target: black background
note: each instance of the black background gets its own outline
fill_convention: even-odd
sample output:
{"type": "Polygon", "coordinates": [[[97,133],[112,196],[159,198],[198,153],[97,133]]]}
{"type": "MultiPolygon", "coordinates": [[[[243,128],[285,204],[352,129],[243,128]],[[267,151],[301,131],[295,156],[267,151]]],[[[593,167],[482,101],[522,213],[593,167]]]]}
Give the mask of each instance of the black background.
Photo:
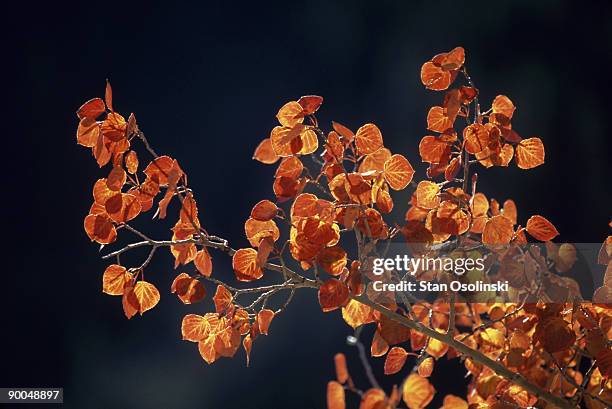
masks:
{"type": "MultiPolygon", "coordinates": [[[[157,308],[128,322],[123,315],[118,297],[103,296],[99,287],[105,265],[83,231],[82,221],[91,203],[92,183],[108,171],[100,171],[87,150],[75,144],[76,110],[84,100],[103,94],[105,77],[113,81],[115,109],[123,113],[135,112],[140,125],[157,150],[179,159],[198,195],[202,221],[209,231],[234,239],[235,246],[246,246],[242,228],[253,203],[271,197],[272,168],[250,160],[255,146],[274,127],[276,110],[285,102],[312,93],[326,97],[319,119],[326,129],[333,118],[355,129],[368,121],[378,124],[391,151],[405,153],[423,178],[425,167],[419,163],[417,145],[425,130],[427,108],[441,101],[441,95],[424,89],[419,80],[420,65],[435,54],[462,45],[467,51],[466,63],[485,102],[500,93],[508,95],[518,107],[512,123],[523,137],[540,136],[546,147],[546,165],[526,172],[514,168],[479,171],[479,190],[502,201],[511,196],[518,205],[520,222],[537,213],[547,216],[569,242],[601,242],[610,230],[610,80],[612,27],[607,3],[513,1],[509,2],[353,2],[311,1],[280,5],[265,2],[179,5],[172,3],[139,5],[84,2],[75,5],[25,3],[5,11],[5,38],[9,52],[3,65],[15,71],[4,76],[6,130],[3,138],[5,250],[1,305],[2,338],[0,386],[64,386],[67,408],[324,408],[326,382],[334,377],[332,357],[336,351],[347,351],[352,372],[363,381],[356,355],[343,341],[350,332],[337,313],[323,314],[310,290],[298,294],[288,313],[275,319],[270,335],[254,343],[251,368],[245,368],[243,353],[208,366],[201,359],[194,344],[180,341],[180,319],[187,312],[211,308],[209,304],[186,308],[165,290],[157,308]]],[[[457,362],[431,379],[439,392],[435,404],[447,393],[465,394],[457,362]]],[[[171,256],[162,250],[147,274],[162,289],[168,288],[174,276],[171,256]]],[[[233,274],[225,256],[214,254],[215,275],[227,278],[233,274]]],[[[150,234],[165,238],[167,225],[156,223],[150,234]]],[[[395,205],[405,209],[406,196],[395,205]]]]}

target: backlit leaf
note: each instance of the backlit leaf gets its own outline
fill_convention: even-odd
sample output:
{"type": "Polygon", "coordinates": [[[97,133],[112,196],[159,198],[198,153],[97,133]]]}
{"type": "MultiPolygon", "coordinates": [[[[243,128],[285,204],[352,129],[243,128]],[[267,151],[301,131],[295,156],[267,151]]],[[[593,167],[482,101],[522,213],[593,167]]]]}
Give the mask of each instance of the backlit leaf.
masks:
{"type": "Polygon", "coordinates": [[[533,237],[541,241],[549,241],[556,237],[559,233],[555,227],[552,223],[542,216],[534,215],[527,221],[526,228],[527,232],[533,237]]]}
{"type": "Polygon", "coordinates": [[[429,111],[427,117],[427,129],[436,132],[442,133],[446,131],[453,126],[452,121],[446,116],[443,108],[439,106],[433,106],[429,111]]]}
{"type": "Polygon", "coordinates": [[[257,147],[253,155],[253,159],[265,164],[272,164],[278,161],[279,157],[273,150],[272,145],[270,138],[264,138],[257,147]]]}
{"type": "Polygon", "coordinates": [[[515,156],[518,167],[522,169],[529,169],[534,168],[544,163],[545,157],[545,152],[543,143],[539,138],[535,137],[534,138],[524,139],[517,144],[516,149],[516,154],[515,156]]]}
{"type": "Polygon", "coordinates": [[[334,361],[337,381],[343,384],[349,379],[349,373],[347,367],[345,354],[341,353],[337,353],[334,357],[334,361]]]}
{"type": "Polygon", "coordinates": [[[315,113],[319,109],[323,102],[323,97],[314,95],[309,95],[307,96],[303,96],[296,102],[302,107],[304,115],[311,115],[315,113]]]}
{"type": "Polygon", "coordinates": [[[140,315],[156,306],[160,299],[160,293],[154,285],[145,281],[138,281],[134,287],[128,287],[123,295],[124,299],[124,311],[127,317],[131,318],[137,310],[140,314],[140,315]]]}
{"type": "Polygon", "coordinates": [[[486,223],[482,235],[482,243],[489,245],[499,245],[508,244],[512,238],[513,234],[513,223],[507,218],[501,215],[491,217],[486,223]]]}
{"type": "Polygon", "coordinates": [[[370,123],[360,127],[355,135],[355,141],[357,149],[357,153],[360,155],[369,154],[373,153],[383,146],[382,133],[376,125],[370,123]]]}
{"type": "Polygon", "coordinates": [[[213,295],[213,299],[215,306],[215,311],[218,313],[223,313],[231,304],[233,299],[232,295],[226,287],[222,285],[218,285],[214,297],[213,295]]]}
{"type": "Polygon", "coordinates": [[[130,174],[135,174],[138,168],[139,160],[138,162],[138,157],[135,151],[131,151],[126,155],[125,160],[125,164],[127,169],[130,174]]]}
{"type": "Polygon", "coordinates": [[[416,192],[416,196],[417,206],[427,209],[432,209],[438,206],[440,202],[440,198],[438,196],[440,189],[438,184],[430,181],[421,181],[417,186],[416,192]]]}
{"type": "Polygon", "coordinates": [[[83,146],[88,147],[94,147],[96,144],[100,135],[100,125],[93,118],[85,117],[79,122],[77,130],[77,143],[83,146]]]}
{"type": "Polygon", "coordinates": [[[343,386],[339,383],[335,381],[330,381],[327,386],[327,409],[346,409],[345,396],[345,392],[343,386]]]}
{"type": "Polygon", "coordinates": [[[210,317],[206,317],[194,314],[188,314],[182,319],[181,330],[183,340],[194,342],[198,342],[206,338],[210,330],[210,317]]]}
{"type": "Polygon", "coordinates": [[[422,377],[415,373],[411,373],[404,382],[402,394],[404,403],[408,406],[409,409],[424,409],[431,401],[435,393],[434,387],[429,383],[428,379],[422,377]]]}
{"type": "Polygon", "coordinates": [[[318,294],[319,302],[323,312],[329,312],[346,305],[349,299],[349,294],[348,287],[342,282],[336,279],[330,278],[323,283],[319,289],[318,294]]]}
{"type": "Polygon", "coordinates": [[[185,273],[181,273],[176,277],[171,286],[171,292],[176,294],[183,304],[191,304],[196,303],[204,299],[206,292],[204,285],[198,280],[191,277],[185,273]]]}
{"type": "Polygon", "coordinates": [[[132,275],[127,271],[125,267],[116,264],[112,264],[106,268],[103,274],[103,292],[110,295],[123,295],[125,285],[132,279],[132,275]]]}
{"type": "Polygon", "coordinates": [[[443,406],[439,409],[468,409],[468,403],[464,400],[461,398],[454,395],[450,395],[445,396],[443,403],[443,406]]]}
{"type": "Polygon", "coordinates": [[[279,122],[283,126],[288,127],[292,127],[297,124],[303,122],[304,118],[304,110],[298,102],[294,101],[290,101],[281,107],[276,116],[279,122]]]}
{"type": "Polygon", "coordinates": [[[236,275],[236,278],[240,281],[251,281],[259,279],[264,276],[262,268],[258,266],[257,259],[257,251],[251,248],[238,249],[232,259],[232,266],[236,275]]]}
{"type": "Polygon", "coordinates": [[[262,200],[255,205],[251,211],[251,218],[260,221],[267,221],[272,219],[276,216],[279,209],[274,203],[268,200],[262,200]]]}
{"type": "Polygon", "coordinates": [[[263,309],[257,313],[257,323],[259,328],[259,332],[264,335],[268,335],[268,330],[272,320],[275,314],[272,310],[267,309],[263,309]]]}
{"type": "Polygon", "coordinates": [[[105,112],[105,104],[101,98],[93,98],[82,105],[77,111],[77,115],[79,119],[88,118],[94,120],[103,113],[105,112]]]}
{"type": "Polygon", "coordinates": [[[384,179],[388,182],[390,187],[395,190],[402,190],[411,182],[414,174],[414,169],[405,157],[399,154],[395,154],[388,159],[384,164],[384,179]]]}
{"type": "Polygon", "coordinates": [[[403,367],[408,356],[408,354],[403,348],[399,347],[393,347],[388,353],[384,365],[384,374],[387,375],[393,374],[399,372],[403,367]]]}
{"type": "Polygon", "coordinates": [[[196,257],[195,255],[194,263],[199,273],[206,277],[210,277],[212,273],[212,259],[207,249],[203,248],[197,252],[196,257]]]}

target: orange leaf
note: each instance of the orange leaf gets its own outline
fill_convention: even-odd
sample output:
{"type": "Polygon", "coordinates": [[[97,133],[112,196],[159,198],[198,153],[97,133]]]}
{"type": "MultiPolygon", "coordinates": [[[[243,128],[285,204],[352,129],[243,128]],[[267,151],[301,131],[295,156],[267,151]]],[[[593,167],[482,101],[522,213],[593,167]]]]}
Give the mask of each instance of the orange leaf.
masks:
{"type": "Polygon", "coordinates": [[[422,181],[417,185],[416,192],[416,198],[417,206],[427,209],[432,209],[437,207],[440,203],[440,199],[438,196],[440,189],[438,184],[430,181],[422,181]]]}
{"type": "Polygon", "coordinates": [[[325,281],[324,282],[319,289],[318,294],[318,298],[323,312],[329,312],[346,305],[349,299],[349,293],[348,288],[343,282],[332,278],[325,281]]]}
{"type": "Polygon", "coordinates": [[[403,156],[399,154],[395,154],[388,159],[384,164],[384,178],[392,189],[397,190],[402,190],[411,182],[415,171],[407,159],[403,156]]]}
{"type": "Polygon", "coordinates": [[[93,118],[85,117],[79,122],[77,130],[77,143],[83,146],[88,147],[94,147],[96,144],[100,135],[100,125],[93,118]]]}
{"type": "Polygon", "coordinates": [[[506,217],[510,220],[512,221],[513,225],[517,224],[517,210],[516,205],[513,200],[509,199],[504,202],[503,206],[502,215],[506,217]]]}
{"type": "Polygon", "coordinates": [[[564,351],[571,347],[576,342],[576,336],[574,332],[562,318],[554,316],[550,316],[541,321],[537,325],[533,338],[538,341],[547,352],[552,353],[564,351]]]}
{"type": "Polygon", "coordinates": [[[264,138],[257,147],[253,155],[253,159],[265,164],[272,164],[278,161],[279,157],[274,151],[272,147],[271,138],[264,138]]]}
{"type": "Polygon", "coordinates": [[[254,247],[258,247],[264,238],[271,237],[273,241],[277,241],[280,236],[280,232],[276,224],[273,220],[265,221],[265,222],[256,220],[250,217],[245,223],[245,230],[246,236],[250,243],[254,247]]]}
{"type": "Polygon", "coordinates": [[[275,315],[273,311],[268,309],[263,309],[258,312],[256,320],[260,333],[264,335],[268,335],[268,330],[271,322],[275,315]]]}
{"type": "Polygon", "coordinates": [[[323,97],[314,95],[309,95],[307,96],[302,96],[297,102],[302,107],[304,115],[311,115],[315,113],[319,109],[323,102],[323,97]]]}
{"type": "Polygon", "coordinates": [[[556,237],[559,233],[553,224],[545,218],[538,215],[534,215],[527,220],[526,228],[527,232],[533,237],[541,241],[549,241],[556,237]]]}
{"type": "Polygon", "coordinates": [[[417,369],[418,374],[424,378],[428,378],[432,374],[434,366],[434,359],[431,357],[427,357],[420,363],[417,369]]]}
{"type": "Polygon", "coordinates": [[[483,244],[492,245],[508,244],[512,238],[513,234],[513,223],[507,218],[501,215],[491,217],[486,223],[482,235],[482,240],[483,244]]]}
{"type": "Polygon", "coordinates": [[[429,382],[427,379],[420,376],[418,374],[412,373],[408,377],[404,383],[403,388],[403,400],[409,409],[424,409],[431,401],[435,393],[435,389],[429,382]]]}
{"type": "Polygon", "coordinates": [[[206,317],[194,314],[189,314],[183,317],[181,327],[181,331],[183,340],[194,342],[198,342],[206,338],[210,331],[210,317],[208,313],[206,317]]]}
{"type": "Polygon", "coordinates": [[[343,125],[337,122],[333,121],[332,122],[332,126],[335,131],[345,139],[345,142],[349,143],[350,142],[354,140],[355,134],[350,129],[343,125]]]}
{"type": "Polygon", "coordinates": [[[337,246],[327,248],[323,249],[317,256],[317,261],[326,272],[332,275],[337,276],[341,274],[346,266],[347,262],[347,254],[341,247],[337,246]]]}
{"type": "Polygon", "coordinates": [[[499,114],[503,115],[505,119],[509,120],[511,119],[516,108],[512,102],[507,96],[503,95],[498,95],[494,100],[492,105],[492,109],[494,114],[499,114]]]}
{"type": "Polygon", "coordinates": [[[333,381],[329,381],[327,387],[327,409],[346,409],[345,396],[345,392],[343,387],[340,383],[333,381]]]}
{"type": "Polygon", "coordinates": [[[232,303],[233,298],[232,295],[226,287],[222,285],[218,285],[214,297],[213,295],[213,299],[215,306],[215,310],[217,313],[221,313],[225,312],[232,303]]]}
{"type": "Polygon", "coordinates": [[[304,109],[298,102],[294,101],[290,101],[281,107],[276,116],[279,122],[283,126],[288,127],[292,127],[303,122],[304,118],[304,109]]]}
{"type": "Polygon", "coordinates": [[[446,161],[450,155],[451,148],[449,144],[441,140],[437,137],[433,136],[424,136],[420,142],[419,147],[419,152],[423,162],[434,163],[441,163],[446,161]]]}
{"type": "Polygon", "coordinates": [[[251,218],[260,221],[267,221],[273,219],[277,215],[279,208],[272,202],[268,200],[262,200],[255,205],[251,211],[251,218]]]}
{"type": "Polygon", "coordinates": [[[381,336],[379,331],[377,330],[374,334],[371,344],[370,350],[371,356],[375,357],[379,357],[384,355],[389,349],[389,345],[385,339],[381,336]]]}
{"type": "Polygon", "coordinates": [[[77,111],[77,115],[79,119],[88,118],[95,120],[100,115],[106,111],[105,106],[103,100],[100,98],[93,98],[82,105],[77,111]]]}
{"type": "Polygon", "coordinates": [[[436,132],[443,133],[453,127],[452,121],[446,116],[444,108],[437,106],[433,106],[429,111],[427,117],[427,129],[431,130],[436,132]]]}
{"type": "Polygon", "coordinates": [[[381,316],[378,325],[378,329],[381,336],[389,345],[393,345],[400,344],[410,339],[411,332],[410,329],[395,321],[385,316],[381,316]]]}
{"type": "Polygon", "coordinates": [[[107,179],[106,180],[106,184],[109,189],[116,192],[121,190],[126,181],[127,177],[126,173],[122,167],[113,167],[107,179]]]}
{"type": "Polygon", "coordinates": [[[355,139],[357,150],[358,155],[370,154],[376,151],[383,146],[383,141],[381,132],[377,126],[373,124],[369,123],[359,128],[355,136],[355,139]]]}
{"type": "Polygon", "coordinates": [[[385,163],[391,157],[391,153],[389,149],[383,147],[374,152],[370,154],[366,155],[359,167],[359,173],[364,173],[373,170],[383,172],[385,163]]]}
{"type": "Polygon", "coordinates": [[[374,322],[374,312],[372,308],[358,301],[354,300],[350,300],[347,305],[342,308],[342,316],[345,322],[354,329],[360,326],[365,324],[374,322]]]}
{"type": "Polygon", "coordinates": [[[112,89],[109,81],[107,78],[106,82],[105,95],[105,103],[109,110],[113,111],[112,100],[112,89]]]}
{"type": "Polygon", "coordinates": [[[238,249],[232,259],[232,266],[239,281],[253,281],[263,277],[263,269],[257,265],[257,251],[251,248],[238,249]]]}
{"type": "Polygon", "coordinates": [[[336,373],[336,377],[338,381],[343,384],[349,379],[349,375],[346,363],[346,356],[342,353],[337,353],[334,357],[334,361],[336,373]]]}
{"type": "Polygon", "coordinates": [[[384,374],[389,375],[394,374],[400,371],[404,365],[408,355],[404,348],[398,347],[392,347],[387,356],[384,365],[384,374]]]}
{"type": "Polygon", "coordinates": [[[123,116],[114,112],[112,112],[107,115],[106,119],[102,122],[101,126],[101,130],[104,137],[113,142],[117,142],[126,138],[126,134],[127,124],[123,116]]]}
{"type": "Polygon", "coordinates": [[[125,160],[125,164],[127,169],[130,174],[135,174],[138,168],[139,163],[138,158],[138,157],[135,151],[131,151],[126,155],[125,160]]]}
{"type": "Polygon", "coordinates": [[[249,334],[243,338],[243,347],[245,351],[246,357],[246,365],[248,368],[250,361],[250,355],[252,347],[252,338],[250,334],[249,334]]]}
{"type": "Polygon", "coordinates": [[[154,179],[161,185],[167,185],[170,172],[174,166],[174,160],[168,156],[160,156],[152,161],[143,171],[147,176],[149,178],[154,179]]]}
{"type": "Polygon", "coordinates": [[[186,305],[196,303],[204,299],[206,292],[204,285],[198,280],[191,277],[185,273],[181,273],[176,277],[171,286],[171,292],[176,293],[181,302],[186,305]]]}
{"type": "Polygon", "coordinates": [[[374,388],[367,390],[363,396],[360,404],[359,409],[386,409],[389,407],[385,404],[386,396],[383,390],[374,388]]]}
{"type": "Polygon", "coordinates": [[[542,142],[539,138],[535,137],[534,138],[524,139],[517,144],[516,149],[516,158],[517,166],[522,169],[529,169],[534,168],[544,163],[545,157],[545,150],[542,142]]]}
{"type": "Polygon", "coordinates": [[[133,194],[121,193],[119,192],[107,199],[105,203],[105,208],[107,213],[112,220],[118,223],[123,223],[136,217],[141,212],[141,204],[133,194]]]}
{"type": "Polygon", "coordinates": [[[125,267],[116,264],[112,264],[106,268],[103,274],[103,292],[110,295],[123,295],[125,285],[132,279],[132,275],[128,272],[125,267]]]}
{"type": "Polygon", "coordinates": [[[421,72],[421,80],[424,85],[428,89],[439,91],[444,90],[448,88],[451,82],[451,76],[450,72],[444,70],[432,62],[429,61],[422,65],[421,72]]]}
{"type": "Polygon", "coordinates": [[[203,248],[197,252],[196,257],[195,255],[194,263],[199,273],[207,277],[210,277],[212,272],[212,259],[207,249],[203,248]]]}
{"type": "Polygon", "coordinates": [[[109,244],[115,241],[117,237],[117,233],[111,219],[105,214],[91,214],[86,217],[84,221],[84,227],[87,234],[90,239],[100,244],[109,244]]]}
{"type": "Polygon", "coordinates": [[[293,179],[297,179],[302,174],[304,167],[301,161],[296,157],[289,157],[283,159],[280,164],[275,174],[275,178],[283,177],[287,177],[293,179]]]}
{"type": "Polygon", "coordinates": [[[274,240],[269,236],[265,236],[260,242],[258,246],[257,255],[257,265],[263,268],[266,264],[270,254],[271,254],[274,249],[274,240]]]}
{"type": "MultiPolygon", "coordinates": [[[[426,352],[430,355],[435,358],[441,358],[447,353],[449,348],[447,344],[433,338],[430,338],[426,348],[426,352]]],[[[437,329],[438,332],[442,332],[443,330],[437,329]]]]}
{"type": "Polygon", "coordinates": [[[135,286],[126,288],[126,291],[123,296],[124,311],[129,320],[137,311],[141,315],[145,312],[155,307],[160,299],[160,293],[154,285],[145,281],[140,281],[135,284],[135,286]]]}
{"type": "Polygon", "coordinates": [[[468,409],[468,404],[466,401],[459,397],[450,394],[444,397],[443,406],[439,409],[468,409]]]}

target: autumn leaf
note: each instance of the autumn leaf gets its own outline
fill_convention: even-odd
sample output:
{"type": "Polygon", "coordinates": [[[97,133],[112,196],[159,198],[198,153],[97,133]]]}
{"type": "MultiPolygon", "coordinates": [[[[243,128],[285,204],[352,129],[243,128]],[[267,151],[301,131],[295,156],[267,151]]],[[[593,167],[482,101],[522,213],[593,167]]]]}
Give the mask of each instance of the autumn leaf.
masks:
{"type": "Polygon", "coordinates": [[[404,382],[402,394],[404,402],[408,407],[410,409],[424,409],[431,401],[435,393],[435,388],[431,385],[427,379],[420,376],[412,372],[404,382]]]}
{"type": "Polygon", "coordinates": [[[411,182],[414,174],[414,169],[405,157],[399,154],[395,154],[388,159],[384,164],[384,178],[392,189],[397,190],[402,190],[411,182]]]}
{"type": "Polygon", "coordinates": [[[513,223],[507,218],[501,215],[491,217],[486,223],[482,235],[482,240],[483,244],[492,245],[501,245],[510,243],[513,235],[513,223]]]}
{"type": "Polygon", "coordinates": [[[272,164],[278,161],[280,157],[274,152],[270,138],[264,138],[257,147],[253,155],[253,159],[265,164],[272,164]]]}
{"type": "Polygon", "coordinates": [[[319,302],[324,313],[325,312],[333,311],[343,306],[348,302],[349,296],[349,292],[347,286],[342,282],[336,279],[331,278],[324,282],[319,289],[318,294],[319,302]]]}
{"type": "Polygon", "coordinates": [[[251,248],[246,248],[237,250],[232,259],[232,266],[239,281],[251,281],[259,279],[263,276],[263,271],[257,262],[257,251],[251,248]]]}
{"type": "Polygon", "coordinates": [[[383,146],[383,142],[382,133],[376,125],[370,123],[360,127],[355,135],[355,140],[357,151],[359,155],[369,154],[373,153],[383,146]]]}
{"type": "Polygon", "coordinates": [[[266,221],[270,220],[276,216],[279,210],[279,208],[272,202],[268,200],[262,200],[255,205],[251,211],[251,218],[260,221],[266,221]]]}
{"type": "Polygon", "coordinates": [[[527,222],[526,227],[527,232],[533,237],[541,241],[547,241],[551,240],[556,237],[559,233],[553,224],[542,216],[536,215],[531,217],[527,222]]]}
{"type": "Polygon", "coordinates": [[[343,384],[349,379],[349,375],[347,367],[345,355],[341,353],[337,353],[334,357],[334,362],[336,374],[337,381],[343,384]]]}
{"type": "Polygon", "coordinates": [[[517,166],[522,169],[529,169],[534,168],[544,163],[545,157],[545,151],[541,139],[534,137],[535,138],[524,139],[517,144],[516,149],[516,158],[517,166]]]}
{"type": "Polygon", "coordinates": [[[132,276],[125,267],[118,265],[114,264],[107,267],[103,275],[103,292],[110,295],[123,295],[125,285],[131,281],[132,276]]]}
{"type": "Polygon", "coordinates": [[[330,381],[327,386],[327,409],[346,409],[345,394],[343,386],[339,383],[334,381],[330,381]]]}
{"type": "Polygon", "coordinates": [[[123,297],[123,301],[124,311],[128,319],[132,317],[137,311],[141,315],[145,312],[155,307],[160,299],[160,293],[154,285],[145,281],[139,281],[132,287],[126,288],[123,297]]]}
{"type": "Polygon", "coordinates": [[[392,347],[387,356],[384,365],[384,375],[390,375],[399,372],[402,368],[407,358],[408,354],[403,348],[399,347],[392,347]]]}
{"type": "Polygon", "coordinates": [[[203,300],[206,294],[206,290],[203,284],[198,280],[193,278],[185,273],[181,273],[176,277],[171,286],[171,292],[176,294],[177,296],[183,304],[192,304],[203,300]]]}

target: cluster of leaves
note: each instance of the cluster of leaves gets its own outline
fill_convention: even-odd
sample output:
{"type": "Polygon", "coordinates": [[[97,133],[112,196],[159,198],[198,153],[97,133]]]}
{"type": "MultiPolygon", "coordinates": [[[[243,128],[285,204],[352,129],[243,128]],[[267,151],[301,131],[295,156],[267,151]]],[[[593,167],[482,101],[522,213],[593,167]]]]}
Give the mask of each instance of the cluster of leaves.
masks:
{"type": "MultiPolygon", "coordinates": [[[[127,121],[112,108],[112,91],[108,83],[105,99],[94,98],[78,109],[77,143],[90,147],[99,166],[112,165],[109,175],[93,184],[94,202],[84,224],[88,237],[104,246],[115,242],[120,229],[140,239],[102,257],[117,259],[103,274],[103,292],[120,297],[127,318],[154,308],[161,296],[155,285],[144,280],[144,273],[158,248],[168,246],[180,270],[170,289],[184,305],[204,301],[208,285],[217,286],[212,300],[215,311],[185,315],[181,327],[182,339],[196,343],[202,358],[209,363],[235,354],[242,343],[248,364],[254,340],[260,335],[267,335],[272,319],[287,308],[298,288],[316,289],[322,312],[340,311],[345,322],[357,331],[370,324],[376,327],[370,349],[372,357],[385,357],[385,375],[404,372],[404,381],[388,394],[375,383],[366,392],[356,387],[347,371],[344,355],[336,356],[337,379],[328,384],[328,406],[332,409],[345,409],[345,391],[355,392],[363,409],[395,408],[403,403],[411,409],[427,407],[437,391],[428,381],[438,359],[461,359],[470,378],[465,399],[450,395],[444,399],[444,408],[535,406],[543,403],[567,408],[584,400],[591,409],[605,407],[612,394],[612,323],[609,279],[598,291],[596,304],[581,302],[579,284],[563,274],[571,269],[577,257],[573,245],[551,243],[558,233],[553,224],[541,215],[530,216],[522,228],[515,203],[508,199],[502,205],[477,190],[477,174],[470,174],[471,166],[508,166],[513,158],[520,169],[531,169],[544,163],[544,146],[539,138],[522,139],[510,124],[516,108],[508,96],[497,96],[488,110],[480,112],[479,94],[464,66],[465,52],[460,46],[447,53],[437,55],[423,65],[420,78],[427,88],[445,92],[443,105],[430,108],[426,127],[436,134],[423,137],[418,147],[422,161],[428,164],[427,179],[413,182],[415,170],[407,158],[385,147],[381,130],[370,122],[354,131],[335,121],[329,133],[320,129],[316,115],[324,98],[310,95],[282,105],[276,116],[279,124],[256,148],[253,159],[268,165],[277,165],[272,190],[276,200],[264,199],[254,205],[243,227],[249,247],[233,249],[226,240],[208,233],[200,223],[195,195],[187,185],[187,175],[174,158],[156,155],[131,114],[127,121]],[[507,302],[503,294],[485,293],[469,302],[457,301],[455,293],[443,294],[433,302],[408,299],[405,294],[382,294],[373,290],[372,260],[392,241],[405,241],[413,255],[486,258],[488,267],[496,263],[501,267],[464,276],[463,281],[506,279],[511,283],[513,298],[523,302],[507,302]],[[180,207],[170,240],[155,240],[135,228],[130,221],[157,206],[154,217],[167,218],[168,206],[176,195],[180,207]],[[395,206],[391,193],[414,187],[405,218],[400,224],[386,220],[395,206]],[[209,247],[232,256],[233,277],[214,272],[209,247]],[[146,259],[137,267],[123,267],[120,256],[141,246],[150,249],[146,259]],[[137,141],[152,158],[141,173],[133,144],[137,141]],[[275,285],[256,284],[271,272],[280,281],[275,285]],[[546,243],[546,252],[528,242],[528,236],[546,243]],[[466,84],[448,90],[461,77],[466,84]],[[405,369],[409,358],[414,358],[412,368],[405,369]],[[583,371],[585,361],[592,362],[587,372],[583,371]],[[282,302],[275,296],[288,293],[282,302]]],[[[416,274],[419,280],[449,281],[449,272],[424,270],[416,274]]],[[[610,268],[611,241],[609,237],[599,259],[610,268]]],[[[401,279],[396,271],[386,271],[383,276],[391,282],[401,279]]]]}

